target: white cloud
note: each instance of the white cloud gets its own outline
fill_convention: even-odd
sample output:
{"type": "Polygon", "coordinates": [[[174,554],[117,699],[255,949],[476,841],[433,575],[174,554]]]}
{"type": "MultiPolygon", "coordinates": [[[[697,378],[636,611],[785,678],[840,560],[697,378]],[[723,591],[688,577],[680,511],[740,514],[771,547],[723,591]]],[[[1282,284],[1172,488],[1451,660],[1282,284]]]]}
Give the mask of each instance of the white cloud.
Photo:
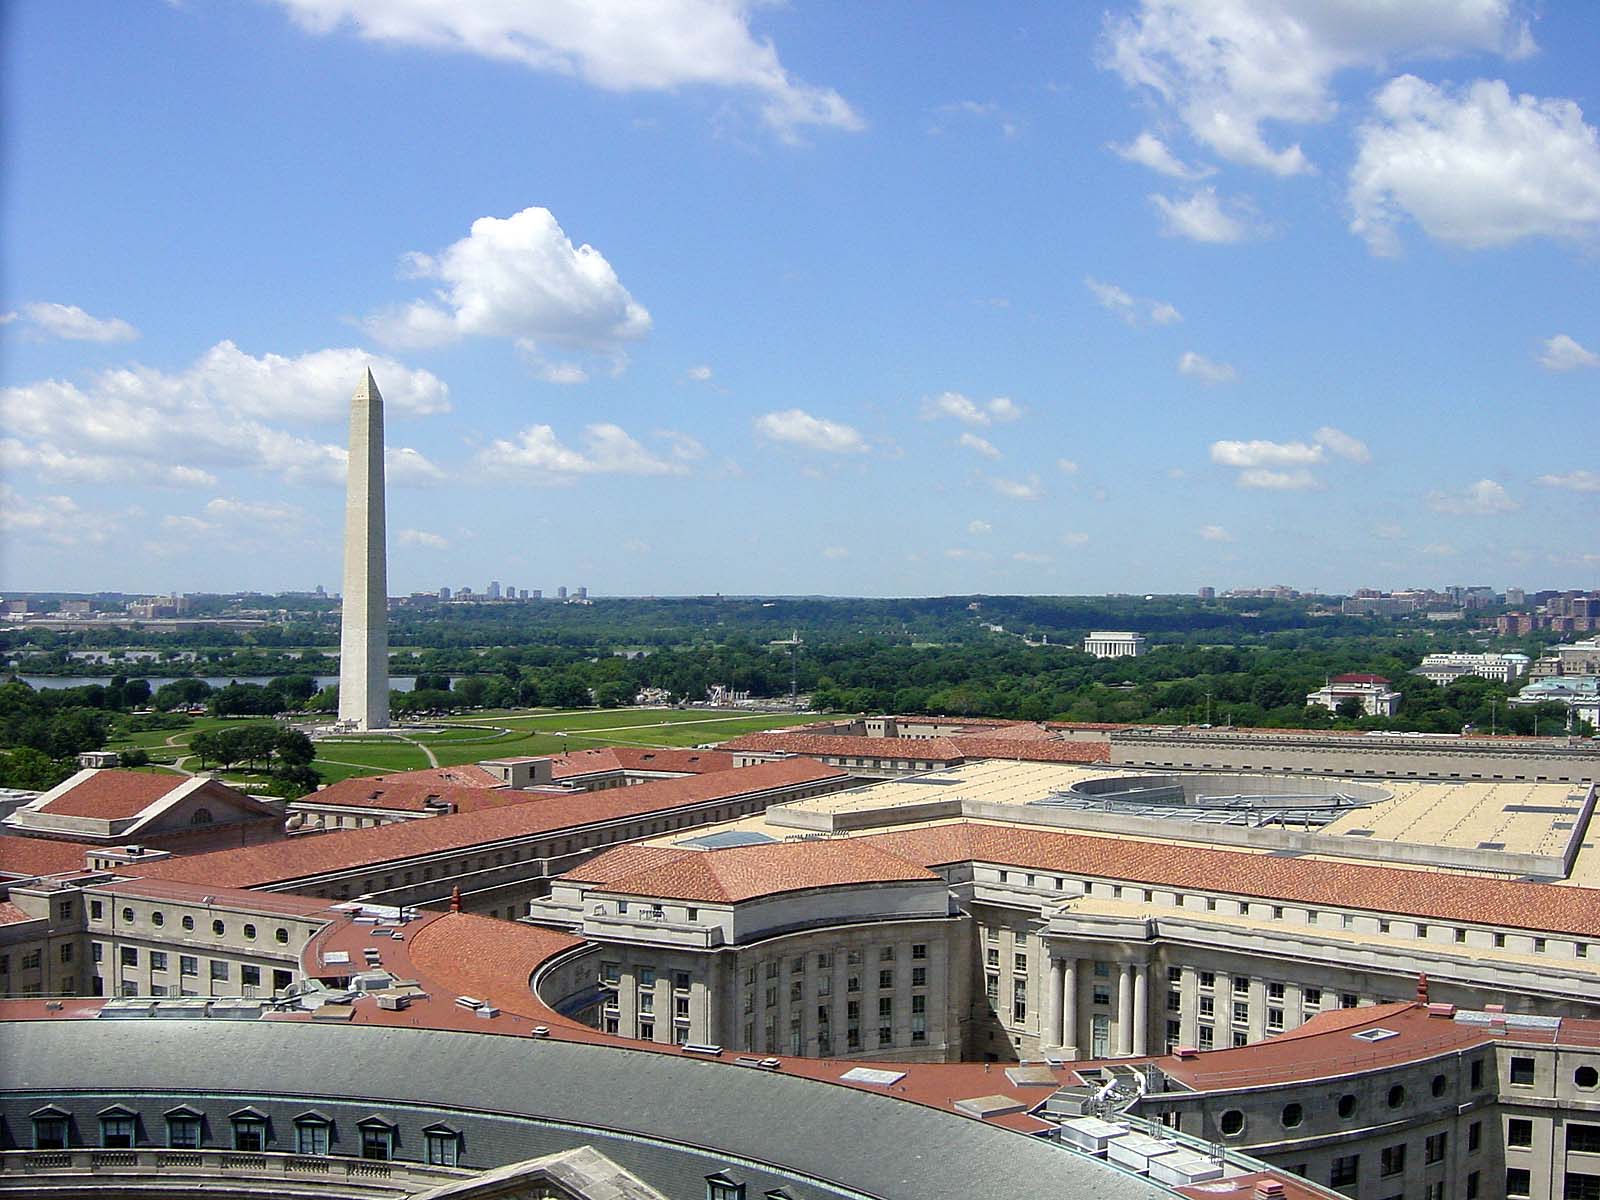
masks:
{"type": "Polygon", "coordinates": [[[106,514],[85,514],[68,495],[48,495],[32,499],[26,498],[9,485],[0,483],[0,532],[19,541],[37,542],[64,547],[101,545],[109,541],[116,528],[116,518],[106,514]]]}
{"type": "Polygon", "coordinates": [[[1062,545],[1073,547],[1080,547],[1087,544],[1090,540],[1090,535],[1084,532],[1070,531],[1061,535],[1059,540],[1062,545]]]}
{"type": "Polygon", "coordinates": [[[1043,497],[1043,489],[1037,476],[1031,476],[1026,480],[1018,480],[1002,477],[990,477],[989,482],[994,491],[1007,498],[1024,501],[1036,501],[1043,497]]]}
{"type": "MultiPolygon", "coordinates": [[[[387,484],[402,486],[420,486],[442,482],[447,478],[446,473],[425,457],[421,452],[409,447],[388,447],[385,454],[385,478],[387,484]]],[[[341,465],[348,456],[341,452],[341,465]]],[[[342,464],[340,474],[342,480],[342,464]]]]}
{"type": "Polygon", "coordinates": [[[822,555],[825,559],[834,560],[843,559],[849,557],[849,552],[848,548],[839,546],[828,546],[823,548],[822,555]]]}
{"type": "Polygon", "coordinates": [[[686,463],[700,461],[707,456],[707,449],[699,440],[688,434],[670,430],[656,430],[654,436],[666,442],[671,456],[680,462],[686,463]]]}
{"type": "Polygon", "coordinates": [[[1387,83],[1375,97],[1376,117],[1360,128],[1358,157],[1350,175],[1349,198],[1354,215],[1351,227],[1376,253],[1391,254],[1398,251],[1397,223],[1409,216],[1432,238],[1472,249],[1500,246],[1528,237],[1586,238],[1600,231],[1600,138],[1573,101],[1512,95],[1504,82],[1480,80],[1456,92],[1406,74],[1387,83]]]}
{"type": "Polygon", "coordinates": [[[1022,563],[1037,565],[1048,564],[1053,561],[1052,556],[1042,553],[1022,551],[1017,551],[1012,556],[1013,560],[1022,563]]]}
{"type": "Polygon", "coordinates": [[[1587,349],[1566,334],[1558,334],[1546,340],[1538,357],[1539,364],[1552,371],[1564,371],[1582,368],[1600,367],[1600,355],[1587,349]]]}
{"type": "Polygon", "coordinates": [[[800,446],[809,449],[830,453],[862,453],[868,451],[869,446],[859,431],[849,425],[817,417],[799,408],[762,414],[754,423],[758,435],[771,441],[800,446]]]}
{"type": "Polygon", "coordinates": [[[709,382],[713,377],[713,369],[708,365],[701,364],[690,367],[685,373],[687,379],[697,382],[709,382]]]}
{"type": "Polygon", "coordinates": [[[1319,488],[1319,482],[1311,472],[1302,468],[1289,471],[1280,471],[1263,468],[1250,468],[1241,471],[1237,479],[1238,486],[1251,489],[1270,490],[1307,490],[1319,488]]]}
{"type": "Polygon", "coordinates": [[[1131,325],[1137,325],[1143,320],[1156,325],[1164,325],[1182,321],[1179,309],[1167,302],[1151,300],[1139,300],[1120,286],[1087,276],[1083,281],[1100,306],[1112,312],[1131,325]]]}
{"type": "Polygon", "coordinates": [[[450,540],[439,534],[422,530],[408,528],[401,530],[398,534],[398,539],[401,544],[437,550],[444,550],[450,547],[450,540]]]}
{"type": "Polygon", "coordinates": [[[605,257],[589,244],[575,247],[549,210],[531,206],[507,218],[481,217],[474,221],[468,235],[434,256],[413,252],[404,259],[408,275],[441,282],[433,298],[370,315],[363,324],[379,341],[396,346],[438,346],[469,336],[510,337],[536,361],[544,347],[553,345],[620,356],[624,346],[645,336],[651,328],[651,315],[630,295],[605,257]]]}
{"type": "Polygon", "coordinates": [[[976,519],[968,523],[967,530],[970,534],[977,535],[986,535],[992,531],[993,527],[991,523],[980,519],[976,519]]]}
{"type": "Polygon", "coordinates": [[[1206,384],[1217,384],[1235,382],[1238,376],[1237,370],[1230,364],[1211,360],[1193,351],[1187,351],[1180,357],[1177,368],[1180,374],[1197,379],[1206,384]]]}
{"type": "Polygon", "coordinates": [[[1538,476],[1535,482],[1542,486],[1557,488],[1586,493],[1600,492],[1600,473],[1585,469],[1580,469],[1559,475],[1549,474],[1538,476]]]}
{"type": "Polygon", "coordinates": [[[1064,474],[1072,475],[1077,474],[1080,468],[1077,461],[1066,458],[1058,458],[1057,463],[1058,469],[1064,474]]]}
{"type": "Polygon", "coordinates": [[[311,33],[327,34],[348,26],[368,40],[470,54],[515,63],[535,71],[572,77],[607,91],[671,91],[693,86],[730,88],[759,96],[763,119],[784,138],[805,126],[861,129],[863,121],[836,91],[798,81],[784,68],[771,41],[755,35],[749,27],[750,10],[758,6],[746,0],[657,0],[649,5],[618,0],[556,0],[539,3],[460,3],[455,0],[281,0],[296,22],[311,33]]]}
{"type": "MultiPolygon", "coordinates": [[[[23,304],[20,315],[25,318],[30,329],[40,336],[69,340],[108,343],[132,341],[139,337],[139,331],[128,322],[119,318],[95,318],[78,306],[44,302],[23,304]]],[[[18,314],[7,314],[13,320],[18,314]]]]}
{"type": "Polygon", "coordinates": [[[1209,187],[1193,192],[1187,199],[1178,200],[1154,193],[1149,198],[1163,218],[1163,233],[1168,236],[1182,237],[1205,243],[1222,244],[1243,241],[1255,232],[1253,222],[1244,215],[1246,210],[1240,201],[1230,202],[1232,213],[1225,210],[1214,189],[1209,187]]]}
{"type": "Polygon", "coordinates": [[[948,417],[969,425],[985,427],[997,422],[1004,423],[1018,420],[1024,411],[1008,397],[995,397],[981,404],[958,392],[945,392],[931,398],[925,398],[922,405],[922,419],[930,420],[948,417]]]}
{"type": "Polygon", "coordinates": [[[1131,87],[1146,90],[1176,116],[1195,140],[1226,160],[1287,177],[1315,170],[1298,143],[1272,146],[1263,126],[1315,125],[1331,119],[1337,107],[1330,85],[1336,73],[1355,68],[1381,69],[1392,59],[1410,56],[1440,57],[1484,50],[1518,57],[1532,51],[1531,34],[1515,0],[1411,0],[1393,4],[1352,3],[1347,0],[1142,0],[1135,15],[1107,18],[1103,59],[1131,87]]]}
{"type": "Polygon", "coordinates": [[[511,440],[498,439],[477,457],[479,465],[487,471],[504,474],[531,474],[539,483],[567,483],[586,475],[611,474],[648,476],[686,474],[686,466],[653,453],[620,427],[609,422],[585,426],[582,450],[562,444],[549,424],[527,426],[511,440]]]}
{"type": "Polygon", "coordinates": [[[1196,180],[1214,172],[1210,169],[1193,168],[1179,160],[1162,140],[1148,131],[1143,131],[1128,145],[1109,144],[1108,148],[1125,160],[1148,168],[1168,177],[1186,180],[1196,180]]]}
{"type": "Polygon", "coordinates": [[[588,372],[581,364],[536,358],[532,360],[535,373],[542,381],[553,384],[567,386],[586,383],[589,378],[588,372]]]}
{"type": "Polygon", "coordinates": [[[1419,549],[1422,554],[1432,557],[1451,557],[1458,554],[1457,548],[1448,543],[1436,542],[1426,544],[1419,549]]]}
{"type": "Polygon", "coordinates": [[[1198,536],[1205,541],[1219,543],[1231,542],[1235,540],[1232,534],[1223,527],[1216,524],[1210,524],[1199,527],[1198,536]]]}
{"type": "Polygon", "coordinates": [[[1428,495],[1428,504],[1434,511],[1451,515],[1485,516],[1502,514],[1516,509],[1521,506],[1513,500],[1502,485],[1490,479],[1483,479],[1459,491],[1434,491],[1428,495]]]}
{"type": "Polygon", "coordinates": [[[1380,523],[1372,528],[1372,535],[1380,540],[1393,541],[1402,539],[1407,535],[1404,527],[1396,523],[1380,523]]]}
{"type": "Polygon", "coordinates": [[[1362,441],[1331,426],[1322,426],[1315,432],[1314,439],[1316,444],[1323,447],[1337,457],[1359,464],[1365,464],[1371,462],[1371,454],[1367,445],[1362,441]]]}
{"type": "Polygon", "coordinates": [[[986,439],[970,432],[963,432],[957,440],[957,445],[971,450],[987,458],[996,459],[1002,455],[999,449],[986,439]]]}
{"type": "MultiPolygon", "coordinates": [[[[368,363],[391,387],[391,408],[402,413],[436,412],[448,409],[448,390],[435,376],[354,350],[325,350],[295,358],[246,355],[230,342],[221,342],[181,373],[169,373],[138,365],[94,373],[83,386],[57,379],[0,389],[0,422],[14,437],[4,450],[8,459],[43,476],[101,481],[127,479],[174,486],[216,485],[215,468],[243,468],[275,474],[294,482],[341,483],[347,454],[341,445],[314,441],[271,424],[264,418],[341,421],[357,379],[368,363]]],[[[415,451],[400,451],[405,463],[388,478],[395,483],[405,483],[435,469],[415,451]]]]}
{"type": "Polygon", "coordinates": [[[1297,442],[1280,443],[1267,440],[1237,441],[1224,440],[1213,443],[1210,448],[1211,461],[1224,466],[1243,468],[1289,466],[1313,464],[1323,461],[1324,453],[1320,446],[1297,442]]]}
{"type": "Polygon", "coordinates": [[[166,530],[191,536],[201,536],[215,531],[217,526],[213,523],[192,515],[168,515],[162,518],[161,527],[166,530]]]}
{"type": "Polygon", "coordinates": [[[251,501],[219,497],[208,502],[205,507],[206,514],[219,519],[235,518],[256,522],[279,525],[303,520],[306,515],[303,509],[287,503],[251,501]]]}

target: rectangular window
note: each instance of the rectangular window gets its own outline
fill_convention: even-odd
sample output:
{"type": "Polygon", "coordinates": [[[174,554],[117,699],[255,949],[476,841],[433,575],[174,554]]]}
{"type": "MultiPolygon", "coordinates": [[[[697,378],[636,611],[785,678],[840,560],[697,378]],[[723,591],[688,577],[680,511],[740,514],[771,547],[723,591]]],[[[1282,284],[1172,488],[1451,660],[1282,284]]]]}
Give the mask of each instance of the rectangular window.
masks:
{"type": "Polygon", "coordinates": [[[1232,1019],[1235,1024],[1248,1024],[1249,1018],[1249,1007],[1247,1003],[1235,1003],[1232,1007],[1232,1019]]]}
{"type": "Polygon", "coordinates": [[[1483,1059],[1472,1060],[1469,1071],[1470,1087],[1474,1089],[1481,1088],[1483,1083],[1483,1059]]]}
{"type": "Polygon", "coordinates": [[[1578,1173],[1569,1170],[1565,1173],[1564,1200],[1600,1200],[1600,1175],[1578,1173]]]}
{"type": "Polygon", "coordinates": [[[1181,1011],[1181,993],[1178,991],[1170,991],[1167,995],[1166,1007],[1168,1011],[1175,1012],[1181,1011]]]}
{"type": "Polygon", "coordinates": [[[1482,1121],[1472,1121],[1468,1128],[1468,1143],[1467,1148],[1469,1153],[1478,1152],[1481,1146],[1482,1126],[1482,1121]]]}
{"type": "Polygon", "coordinates": [[[1357,1181],[1359,1173],[1359,1154],[1333,1157],[1330,1167],[1329,1182],[1332,1187],[1346,1187],[1354,1185],[1357,1181]]]}
{"type": "Polygon", "coordinates": [[[1246,977],[1239,977],[1235,976],[1232,981],[1232,990],[1235,995],[1243,995],[1248,994],[1250,980],[1246,977]]]}
{"type": "MultiPolygon", "coordinates": [[[[656,970],[652,967],[637,967],[636,972],[639,986],[642,988],[655,986],[656,981],[656,970]]],[[[775,974],[775,964],[768,964],[774,970],[769,970],[769,977],[775,974]]]]}
{"type": "Polygon", "coordinates": [[[927,958],[927,944],[913,944],[911,947],[911,956],[913,960],[923,960],[927,958]]]}
{"type": "Polygon", "coordinates": [[[125,967],[136,967],[138,964],[138,950],[136,947],[124,946],[120,948],[119,957],[120,964],[125,967]]]}
{"type": "Polygon", "coordinates": [[[1320,988],[1305,988],[1303,991],[1303,1002],[1307,1007],[1320,1006],[1322,999],[1322,992],[1320,988]]]}
{"type": "Polygon", "coordinates": [[[847,965],[861,965],[864,960],[863,951],[857,948],[847,950],[847,965]]]}
{"type": "Polygon", "coordinates": [[[1199,986],[1203,989],[1209,989],[1214,987],[1215,981],[1215,976],[1214,972],[1208,971],[1201,971],[1199,974],[1199,986]]]}
{"type": "Polygon", "coordinates": [[[1028,969],[1028,959],[1026,953],[1016,953],[1014,956],[1014,971],[1021,973],[1025,973],[1028,969]]]}
{"type": "Polygon", "coordinates": [[[132,1148],[134,1144],[135,1122],[133,1116],[106,1116],[101,1118],[101,1145],[105,1148],[121,1149],[132,1148]]]}
{"type": "Polygon", "coordinates": [[[264,1150],[265,1136],[265,1121],[252,1118],[235,1118],[233,1122],[234,1140],[234,1149],[247,1152],[259,1152],[264,1150]]]}
{"type": "Polygon", "coordinates": [[[198,1117],[186,1115],[172,1115],[167,1118],[168,1128],[168,1147],[178,1149],[198,1149],[200,1145],[200,1121],[198,1117]]]}
{"type": "Polygon", "coordinates": [[[894,985],[894,974],[892,969],[885,969],[878,972],[878,985],[879,989],[892,989],[894,985]]]}
{"type": "Polygon", "coordinates": [[[1215,1002],[1213,997],[1209,996],[1199,997],[1199,1005],[1198,1009],[1199,1015],[1208,1018],[1214,1016],[1214,1010],[1215,1002]]]}
{"type": "Polygon", "coordinates": [[[103,919],[103,904],[101,900],[95,899],[90,900],[90,915],[93,920],[99,920],[103,919]]]}
{"type": "Polygon", "coordinates": [[[163,971],[167,970],[168,962],[167,953],[162,951],[150,951],[150,964],[151,971],[163,971]]]}
{"type": "Polygon", "coordinates": [[[1566,1125],[1566,1150],[1590,1153],[1600,1153],[1600,1125],[1569,1122],[1566,1125]]]}
{"type": "Polygon", "coordinates": [[[1445,1131],[1426,1137],[1424,1144],[1424,1164],[1434,1164],[1444,1161],[1448,1140],[1448,1135],[1445,1131]]]}
{"type": "Polygon", "coordinates": [[[1092,1004],[1102,1006],[1109,1006],[1111,1002],[1111,995],[1109,986],[1105,985],[1095,985],[1092,990],[1092,1004]]]}
{"type": "Polygon", "coordinates": [[[998,1005],[1000,977],[996,974],[986,974],[986,996],[991,1005],[998,1005]]]}
{"type": "Polygon", "coordinates": [[[912,976],[911,983],[913,987],[925,987],[927,983],[927,969],[924,967],[914,967],[912,970],[912,976]]]}
{"type": "Polygon", "coordinates": [[[1507,1120],[1506,1131],[1506,1146],[1523,1148],[1532,1146],[1532,1119],[1518,1118],[1512,1118],[1507,1120]]]}
{"type": "Polygon", "coordinates": [[[259,986],[261,979],[259,966],[245,964],[241,966],[241,985],[246,986],[259,986]]]}
{"type": "Polygon", "coordinates": [[[615,961],[602,961],[600,969],[600,977],[602,982],[615,985],[620,979],[620,963],[615,961]]]}
{"type": "Polygon", "coordinates": [[[326,1156],[329,1152],[329,1125],[320,1121],[306,1121],[296,1124],[296,1153],[304,1155],[326,1156]]]}
{"type": "Polygon", "coordinates": [[[210,979],[214,982],[227,982],[230,977],[230,964],[222,960],[210,960],[210,979]]]}
{"type": "Polygon", "coordinates": [[[1267,994],[1269,999],[1274,1000],[1281,1000],[1285,998],[1286,990],[1285,984],[1281,982],[1269,982],[1267,986],[1267,994]]]}
{"type": "Polygon", "coordinates": [[[67,1122],[64,1117],[46,1116],[33,1117],[34,1135],[34,1148],[38,1150],[61,1150],[67,1148],[67,1122]]]}
{"type": "Polygon", "coordinates": [[[59,948],[59,961],[64,964],[73,962],[73,945],[70,943],[62,943],[59,948]]]}
{"type": "Polygon", "coordinates": [[[1525,1168],[1507,1168],[1505,1182],[1506,1195],[1510,1197],[1526,1197],[1530,1195],[1531,1183],[1531,1171],[1525,1168]]]}
{"type": "Polygon", "coordinates": [[[1202,1025],[1198,1027],[1198,1037],[1199,1049],[1205,1050],[1213,1048],[1214,1043],[1214,1031],[1212,1026],[1208,1025],[1202,1025]]]}
{"type": "Polygon", "coordinates": [[[1027,985],[1025,979],[1015,979],[1013,989],[1013,1022],[1018,1023],[1025,1021],[1027,1008],[1026,1001],[1026,991],[1027,985]]]}
{"type": "Polygon", "coordinates": [[[180,955],[180,975],[185,976],[198,977],[198,961],[197,957],[185,955],[180,955]]]}
{"type": "Polygon", "coordinates": [[[1533,1086],[1535,1077],[1535,1060],[1530,1057],[1513,1056],[1510,1060],[1510,1083],[1514,1086],[1522,1086],[1529,1087],[1533,1086]]]}
{"type": "Polygon", "coordinates": [[[361,1158],[370,1160],[387,1161],[391,1157],[392,1145],[392,1130],[385,1126],[373,1126],[361,1129],[361,1158]]]}

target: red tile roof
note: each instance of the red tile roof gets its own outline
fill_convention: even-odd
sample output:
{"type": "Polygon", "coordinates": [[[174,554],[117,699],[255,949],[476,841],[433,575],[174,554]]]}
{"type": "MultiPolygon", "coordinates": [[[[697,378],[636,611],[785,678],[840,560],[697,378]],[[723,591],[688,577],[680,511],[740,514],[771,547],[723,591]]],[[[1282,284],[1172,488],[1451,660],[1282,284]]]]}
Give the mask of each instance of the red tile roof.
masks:
{"type": "Polygon", "coordinates": [[[452,912],[426,922],[407,938],[407,953],[411,965],[422,979],[447,981],[454,991],[490,1002],[505,1011],[544,1019],[554,1014],[534,996],[528,982],[535,969],[555,954],[584,944],[583,939],[553,930],[466,913],[452,912]]]}
{"type": "Polygon", "coordinates": [[[928,762],[941,765],[959,763],[965,760],[997,758],[1044,762],[1085,763],[1110,761],[1110,743],[1036,739],[978,734],[965,734],[934,738],[872,738],[856,735],[767,732],[746,735],[723,744],[723,749],[771,752],[782,752],[844,758],[868,758],[906,762],[928,762]]]}
{"type": "Polygon", "coordinates": [[[443,784],[430,779],[416,780],[410,772],[388,776],[354,777],[330,785],[302,798],[296,805],[307,804],[417,812],[429,812],[429,801],[452,805],[458,813],[527,802],[540,797],[500,787],[443,784]]]}
{"type": "Polygon", "coordinates": [[[845,778],[845,772],[800,757],[707,775],[661,780],[629,787],[366,828],[301,836],[274,843],[165,860],[137,869],[146,877],[188,880],[220,886],[254,887],[573,828],[785,787],[845,778]]]}
{"type": "Polygon", "coordinates": [[[51,875],[87,869],[86,852],[104,848],[93,844],[34,837],[0,835],[0,874],[27,876],[51,875]]]}
{"type": "Polygon", "coordinates": [[[1200,847],[967,822],[864,836],[867,840],[925,866],[975,861],[1199,892],[1218,892],[1339,909],[1355,908],[1433,919],[1600,937],[1600,890],[1351,863],[1283,858],[1200,847]]]}
{"type": "Polygon", "coordinates": [[[213,885],[141,878],[115,880],[88,886],[86,891],[118,896],[126,896],[185,903],[205,902],[231,909],[275,915],[306,916],[326,914],[331,921],[340,915],[332,902],[318,898],[245,889],[220,887],[213,885]]]}
{"type": "Polygon", "coordinates": [[[14,924],[39,919],[8,900],[0,900],[0,926],[14,924]]]}
{"type": "Polygon", "coordinates": [[[604,880],[604,891],[645,897],[732,903],[799,890],[870,883],[933,880],[940,878],[932,872],[862,839],[785,842],[703,851],[624,846],[606,852],[569,874],[568,878],[604,880]]]}
{"type": "Polygon", "coordinates": [[[189,782],[188,777],[113,769],[95,770],[74,785],[70,779],[61,791],[38,809],[51,815],[113,820],[135,816],[179,787],[189,782]]]}
{"type": "Polygon", "coordinates": [[[552,778],[558,780],[607,771],[635,772],[642,771],[676,774],[701,774],[734,768],[733,755],[722,751],[666,749],[616,746],[578,750],[549,756],[552,766],[552,778]]]}
{"type": "Polygon", "coordinates": [[[473,764],[459,764],[404,772],[396,772],[368,778],[376,778],[396,782],[403,780],[418,785],[434,785],[486,789],[501,788],[505,786],[499,778],[483,768],[473,764]]]}

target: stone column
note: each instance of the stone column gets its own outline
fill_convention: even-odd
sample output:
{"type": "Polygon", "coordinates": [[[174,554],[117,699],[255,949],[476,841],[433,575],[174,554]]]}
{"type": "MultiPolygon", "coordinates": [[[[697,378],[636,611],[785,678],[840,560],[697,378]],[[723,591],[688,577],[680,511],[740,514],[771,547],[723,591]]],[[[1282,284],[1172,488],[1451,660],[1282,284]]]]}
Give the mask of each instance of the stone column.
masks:
{"type": "Polygon", "coordinates": [[[1118,995],[1117,1055],[1130,1057],[1133,1053],[1133,1011],[1135,966],[1132,962],[1122,964],[1118,995]]]}
{"type": "Polygon", "coordinates": [[[1149,1026],[1149,966],[1146,962],[1134,965],[1133,1018],[1132,1053],[1137,1057],[1148,1053],[1147,1038],[1149,1026]]]}
{"type": "Polygon", "coordinates": [[[1047,982],[1046,1001],[1040,1032],[1041,1049],[1055,1048],[1062,1044],[1062,1009],[1065,965],[1062,959],[1051,957],[1047,960],[1049,973],[1047,982]]]}
{"type": "Polygon", "coordinates": [[[1080,1056],[1080,1045],[1078,1031],[1078,982],[1077,959],[1073,957],[1062,960],[1062,989],[1063,1001],[1061,1042],[1065,1057],[1075,1058],[1080,1056]]]}

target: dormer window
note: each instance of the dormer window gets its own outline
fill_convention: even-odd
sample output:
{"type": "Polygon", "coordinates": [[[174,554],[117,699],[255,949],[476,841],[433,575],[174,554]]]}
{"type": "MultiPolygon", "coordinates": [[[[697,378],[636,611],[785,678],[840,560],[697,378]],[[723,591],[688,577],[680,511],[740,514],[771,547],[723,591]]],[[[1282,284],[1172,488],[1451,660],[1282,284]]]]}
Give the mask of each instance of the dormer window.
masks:
{"type": "Polygon", "coordinates": [[[34,1150],[63,1150],[68,1148],[69,1116],[64,1110],[51,1106],[32,1112],[34,1150]]]}
{"type": "Polygon", "coordinates": [[[361,1136],[361,1157],[368,1160],[387,1161],[393,1157],[395,1138],[395,1124],[374,1115],[358,1123],[361,1136]]]}
{"type": "Polygon", "coordinates": [[[436,1124],[424,1129],[426,1161],[429,1165],[455,1167],[459,1165],[461,1144],[461,1133],[450,1125],[436,1124]]]}
{"type": "Polygon", "coordinates": [[[330,1153],[332,1122],[330,1118],[320,1112],[310,1111],[293,1118],[296,1134],[296,1154],[324,1157],[330,1153]]]}
{"type": "Polygon", "coordinates": [[[260,1152],[265,1150],[268,1138],[268,1122],[265,1114],[253,1108],[245,1108],[229,1114],[233,1132],[234,1150],[246,1152],[260,1152]]]}
{"type": "Polygon", "coordinates": [[[201,1114],[196,1110],[183,1106],[164,1113],[167,1124],[167,1146],[173,1149],[199,1149],[201,1144],[201,1114]]]}

